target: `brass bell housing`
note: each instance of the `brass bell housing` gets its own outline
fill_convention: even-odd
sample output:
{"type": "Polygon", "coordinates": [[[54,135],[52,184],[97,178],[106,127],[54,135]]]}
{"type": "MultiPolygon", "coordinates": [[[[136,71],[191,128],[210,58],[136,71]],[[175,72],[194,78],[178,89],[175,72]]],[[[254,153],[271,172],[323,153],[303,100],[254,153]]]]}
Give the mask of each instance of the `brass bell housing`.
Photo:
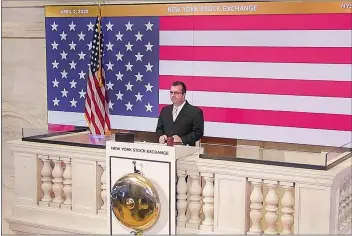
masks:
{"type": "Polygon", "coordinates": [[[142,231],[148,229],[154,225],[158,219],[160,212],[160,205],[159,196],[154,186],[149,180],[139,173],[129,173],[117,180],[111,191],[111,202],[112,210],[117,219],[125,226],[138,231],[142,231]]]}

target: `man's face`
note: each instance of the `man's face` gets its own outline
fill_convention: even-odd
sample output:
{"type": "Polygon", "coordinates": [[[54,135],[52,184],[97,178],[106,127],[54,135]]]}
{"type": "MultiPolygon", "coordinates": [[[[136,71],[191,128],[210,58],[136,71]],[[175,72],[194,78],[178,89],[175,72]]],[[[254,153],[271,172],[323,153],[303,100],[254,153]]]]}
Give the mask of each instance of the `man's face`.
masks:
{"type": "Polygon", "coordinates": [[[176,85],[178,86],[171,86],[170,93],[170,98],[173,104],[179,106],[177,105],[181,105],[185,100],[185,94],[182,94],[182,86],[180,85],[176,85]]]}

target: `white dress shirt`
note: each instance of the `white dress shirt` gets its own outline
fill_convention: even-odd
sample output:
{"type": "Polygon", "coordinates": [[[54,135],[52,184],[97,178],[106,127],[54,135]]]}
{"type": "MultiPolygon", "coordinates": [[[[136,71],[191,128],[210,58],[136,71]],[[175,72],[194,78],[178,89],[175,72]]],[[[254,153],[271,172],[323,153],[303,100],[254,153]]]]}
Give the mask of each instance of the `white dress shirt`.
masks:
{"type": "Polygon", "coordinates": [[[173,114],[172,112],[173,116],[173,121],[175,121],[179,113],[182,109],[186,102],[185,100],[181,105],[177,107],[174,105],[173,108],[173,114]]]}

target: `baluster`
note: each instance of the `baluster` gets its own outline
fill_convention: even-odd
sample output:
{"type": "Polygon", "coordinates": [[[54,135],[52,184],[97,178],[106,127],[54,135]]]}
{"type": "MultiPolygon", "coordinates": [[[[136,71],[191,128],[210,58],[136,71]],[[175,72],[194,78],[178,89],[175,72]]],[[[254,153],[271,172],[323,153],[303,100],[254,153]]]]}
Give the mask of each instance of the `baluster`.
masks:
{"type": "Polygon", "coordinates": [[[283,196],[281,200],[281,203],[283,207],[281,210],[282,213],[281,220],[283,226],[283,230],[281,234],[292,234],[291,228],[293,224],[294,220],[293,214],[294,212],[294,207],[293,209],[294,203],[294,197],[292,192],[293,190],[293,183],[280,182],[281,186],[283,187],[285,191],[283,196]]]}
{"type": "Polygon", "coordinates": [[[45,206],[49,206],[49,205],[52,200],[51,194],[52,188],[52,171],[51,164],[50,166],[51,160],[47,157],[49,156],[39,156],[43,163],[43,166],[41,170],[41,182],[42,180],[41,188],[43,192],[43,196],[41,200],[39,201],[39,205],[45,206]]]}
{"type": "Polygon", "coordinates": [[[200,220],[201,222],[199,215],[200,217],[201,202],[200,202],[202,198],[201,196],[202,190],[200,183],[200,179],[199,172],[195,172],[189,171],[191,172],[187,172],[187,173],[189,177],[189,181],[191,181],[190,188],[188,189],[189,195],[190,193],[189,199],[190,201],[188,205],[188,208],[190,212],[190,218],[186,224],[186,228],[194,229],[198,229],[199,228],[200,220]]]}
{"type": "Polygon", "coordinates": [[[107,193],[106,188],[107,190],[106,179],[106,163],[104,162],[99,162],[98,164],[100,165],[103,170],[103,172],[101,176],[101,195],[100,193],[103,203],[99,211],[101,213],[105,213],[107,209],[107,203],[106,205],[107,199],[107,193]]]}
{"type": "Polygon", "coordinates": [[[248,181],[252,184],[253,188],[252,192],[250,196],[251,205],[250,206],[251,211],[250,212],[250,217],[252,224],[247,234],[260,234],[264,233],[260,225],[261,220],[263,216],[263,201],[262,184],[262,180],[260,179],[248,179],[248,181]]]}
{"type": "Polygon", "coordinates": [[[185,179],[186,177],[186,171],[182,170],[177,170],[177,175],[178,179],[177,186],[177,227],[180,227],[185,228],[187,220],[186,214],[187,204],[187,184],[185,179]]]}
{"type": "Polygon", "coordinates": [[[54,179],[52,180],[53,184],[52,188],[55,196],[50,205],[50,206],[58,208],[60,208],[63,201],[62,195],[63,189],[63,170],[61,164],[62,161],[61,161],[59,157],[53,157],[49,159],[52,159],[55,164],[53,171],[52,170],[52,175],[54,179]]]}
{"type": "Polygon", "coordinates": [[[265,181],[263,182],[267,184],[269,190],[267,195],[266,196],[265,200],[267,204],[266,208],[265,206],[266,211],[265,218],[267,224],[267,228],[264,233],[267,234],[278,234],[277,230],[276,229],[276,224],[278,220],[278,213],[277,215],[279,199],[276,190],[277,185],[277,181],[265,181]]]}
{"type": "Polygon", "coordinates": [[[187,203],[186,214],[187,222],[190,218],[190,211],[188,205],[189,207],[190,199],[190,194],[189,190],[191,187],[192,182],[191,181],[190,176],[189,178],[188,174],[186,170],[186,176],[187,192],[187,201],[186,199],[187,203]]]}
{"type": "Polygon", "coordinates": [[[203,176],[205,181],[205,185],[203,189],[203,194],[204,198],[203,200],[204,204],[203,207],[204,219],[201,226],[200,225],[200,230],[212,232],[213,231],[214,219],[214,175],[211,173],[201,173],[201,176],[203,176]]]}
{"type": "Polygon", "coordinates": [[[63,179],[64,177],[63,185],[64,183],[63,191],[65,194],[65,200],[61,206],[61,208],[72,210],[72,183],[71,176],[72,178],[71,159],[69,158],[61,158],[61,159],[65,164],[65,170],[63,173],[63,179]]]}

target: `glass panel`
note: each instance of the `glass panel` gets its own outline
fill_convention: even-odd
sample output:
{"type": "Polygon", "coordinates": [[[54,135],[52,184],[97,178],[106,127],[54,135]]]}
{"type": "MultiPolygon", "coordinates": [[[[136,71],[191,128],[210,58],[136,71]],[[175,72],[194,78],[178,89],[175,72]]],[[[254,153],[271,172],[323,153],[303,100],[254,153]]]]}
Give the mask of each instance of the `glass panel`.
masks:
{"type": "Polygon", "coordinates": [[[327,147],[322,147],[321,149],[314,147],[311,151],[295,149],[286,149],[264,148],[258,146],[242,145],[232,145],[209,143],[201,143],[201,146],[204,150],[204,155],[201,155],[202,158],[222,160],[227,160],[241,162],[257,163],[273,165],[277,165],[293,167],[325,170],[327,166],[326,158],[328,157],[330,161],[328,164],[347,156],[345,155],[351,154],[351,149],[346,147],[351,146],[351,143],[338,148],[331,151],[331,147],[327,152],[327,147]]]}
{"type": "MultiPolygon", "coordinates": [[[[70,133],[68,132],[73,132],[78,129],[73,128],[60,131],[50,130],[51,129],[29,128],[22,128],[22,138],[24,138],[36,136],[40,136],[42,137],[47,136],[51,136],[57,134],[57,135],[61,134],[70,133]]],[[[86,129],[81,129],[84,130],[86,129]]]]}
{"type": "Polygon", "coordinates": [[[340,147],[335,148],[330,151],[326,154],[326,161],[327,165],[331,165],[332,164],[335,162],[339,161],[339,160],[351,155],[352,153],[352,142],[350,142],[345,144],[340,147]]]}
{"type": "Polygon", "coordinates": [[[159,137],[156,133],[152,132],[144,132],[121,130],[117,130],[111,135],[106,136],[104,135],[92,135],[87,128],[79,128],[75,127],[77,128],[68,129],[61,131],[56,131],[48,129],[22,129],[22,140],[27,141],[41,142],[46,143],[61,144],[77,146],[93,147],[97,147],[101,148],[106,146],[106,141],[115,140],[115,135],[118,135],[117,142],[132,142],[136,143],[141,142],[147,142],[151,144],[158,144],[159,137]]]}

